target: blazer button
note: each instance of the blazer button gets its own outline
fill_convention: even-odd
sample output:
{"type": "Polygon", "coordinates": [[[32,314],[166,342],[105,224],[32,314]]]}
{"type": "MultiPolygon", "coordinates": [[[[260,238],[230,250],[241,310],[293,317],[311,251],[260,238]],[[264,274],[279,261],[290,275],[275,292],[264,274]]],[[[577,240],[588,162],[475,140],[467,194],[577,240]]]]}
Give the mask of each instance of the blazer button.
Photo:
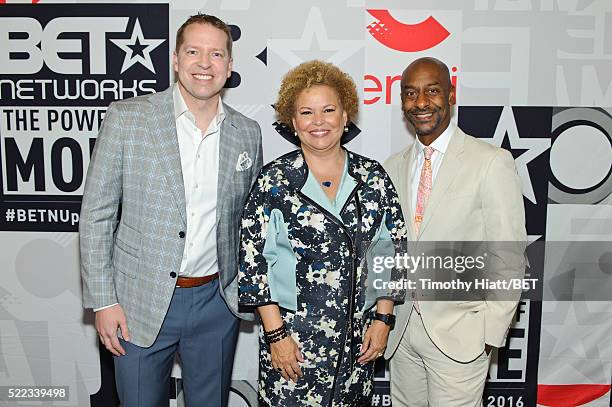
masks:
{"type": "Polygon", "coordinates": [[[172,278],[176,278],[177,274],[174,272],[170,272],[170,277],[172,278]]]}
{"type": "Polygon", "coordinates": [[[181,237],[181,239],[185,238],[185,233],[184,231],[180,231],[178,235],[180,239],[181,237]]]}

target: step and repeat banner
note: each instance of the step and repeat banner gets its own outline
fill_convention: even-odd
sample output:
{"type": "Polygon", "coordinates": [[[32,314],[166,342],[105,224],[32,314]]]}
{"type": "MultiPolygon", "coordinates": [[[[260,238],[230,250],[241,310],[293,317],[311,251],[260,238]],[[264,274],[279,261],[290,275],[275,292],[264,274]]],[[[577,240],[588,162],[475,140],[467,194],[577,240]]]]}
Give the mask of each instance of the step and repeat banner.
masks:
{"type": "MultiPolygon", "coordinates": [[[[552,284],[574,282],[581,269],[612,280],[612,2],[605,0],[509,0],[365,1],[180,0],[171,2],[0,1],[0,386],[68,386],[67,401],[15,402],[6,405],[117,406],[112,359],[98,343],[91,311],[82,311],[77,230],[81,196],[90,156],[109,102],[162,90],[174,81],[170,60],[177,28],[189,16],[199,11],[218,16],[231,25],[234,42],[234,69],[223,100],[261,124],[266,162],[293,148],[275,132],[273,104],[283,74],[305,60],[320,59],[334,63],[352,75],[358,85],[362,102],[357,126],[363,131],[348,148],[381,161],[414,141],[400,109],[399,83],[402,70],[415,58],[432,55],[449,64],[459,103],[452,119],[466,132],[511,151],[522,180],[529,238],[532,244],[558,242],[555,250],[529,250],[530,276],[546,279],[546,270],[555,270],[552,284]]],[[[494,354],[484,399],[484,406],[611,406],[612,354],[612,299],[553,295],[544,301],[521,300],[506,346],[494,354]]],[[[243,323],[238,343],[230,406],[257,406],[257,326],[243,323]]],[[[390,406],[389,374],[383,362],[378,362],[373,406],[390,406]]],[[[182,405],[180,364],[175,365],[169,398],[171,405],[182,405]]]]}

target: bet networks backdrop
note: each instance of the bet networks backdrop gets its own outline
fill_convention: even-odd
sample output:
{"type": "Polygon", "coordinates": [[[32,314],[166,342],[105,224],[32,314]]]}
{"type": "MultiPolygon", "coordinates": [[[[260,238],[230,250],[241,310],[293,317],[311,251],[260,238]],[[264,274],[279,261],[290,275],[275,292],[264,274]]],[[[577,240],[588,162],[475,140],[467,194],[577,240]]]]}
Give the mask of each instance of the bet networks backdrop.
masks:
{"type": "MultiPolygon", "coordinates": [[[[234,70],[223,99],[262,125],[266,162],[293,148],[275,132],[273,103],[283,73],[302,62],[316,58],[332,62],[351,74],[358,85],[362,102],[358,125],[362,133],[348,148],[382,161],[392,153],[410,145],[414,139],[401,115],[398,80],[407,63],[429,54],[448,63],[459,97],[454,119],[465,131],[512,152],[522,183],[531,242],[563,242],[575,255],[560,264],[558,256],[540,250],[531,252],[529,275],[539,277],[546,268],[567,267],[567,276],[584,264],[612,280],[612,4],[609,0],[549,0],[325,1],[179,0],[170,2],[80,1],[0,1],[0,182],[0,386],[69,386],[67,401],[12,401],[7,405],[117,406],[111,357],[98,343],[91,313],[82,311],[77,229],[83,183],[100,124],[110,101],[163,90],[173,81],[170,60],[177,27],[190,15],[199,11],[217,15],[232,25],[234,44],[234,70]]],[[[568,301],[559,297],[554,301],[521,301],[506,347],[493,355],[484,406],[610,406],[612,343],[612,302],[600,301],[568,301]]],[[[255,325],[244,324],[240,336],[233,379],[231,406],[255,406],[257,367],[255,325]]],[[[379,363],[372,406],[390,406],[388,374],[383,363],[379,363]]],[[[180,367],[176,364],[169,396],[171,405],[182,405],[180,367]]]]}

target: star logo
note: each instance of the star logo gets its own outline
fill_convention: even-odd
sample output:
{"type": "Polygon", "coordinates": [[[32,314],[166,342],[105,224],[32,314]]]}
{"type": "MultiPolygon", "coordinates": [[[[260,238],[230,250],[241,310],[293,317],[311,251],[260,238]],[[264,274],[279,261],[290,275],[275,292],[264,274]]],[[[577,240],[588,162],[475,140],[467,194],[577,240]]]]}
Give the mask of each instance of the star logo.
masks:
{"type": "Polygon", "coordinates": [[[607,336],[606,326],[612,315],[609,311],[610,303],[606,301],[563,301],[559,302],[543,301],[542,320],[541,364],[545,360],[547,365],[554,365],[561,361],[568,370],[578,372],[585,377],[590,377],[591,380],[605,380],[606,376],[605,360],[609,360],[610,353],[603,348],[591,345],[593,338],[603,338],[607,336]],[[587,366],[580,362],[588,359],[597,363],[587,366]]]}
{"type": "Polygon", "coordinates": [[[136,63],[139,63],[154,74],[156,73],[151,58],[150,53],[165,41],[165,39],[145,39],[138,19],[136,19],[131,35],[130,39],[111,39],[111,42],[118,46],[121,50],[125,52],[125,56],[121,70],[121,74],[122,74],[136,63]]]}
{"type": "Polygon", "coordinates": [[[329,38],[327,32],[320,9],[314,6],[310,11],[305,21],[301,38],[297,39],[276,39],[268,41],[268,48],[280,56],[285,62],[291,66],[295,66],[307,60],[316,59],[323,59],[338,66],[363,47],[363,41],[357,40],[334,40],[329,38]]]}
{"type": "Polygon", "coordinates": [[[514,157],[518,173],[523,183],[523,195],[534,204],[537,204],[532,181],[528,168],[529,163],[550,148],[551,144],[550,138],[521,138],[517,127],[511,107],[505,106],[499,119],[493,138],[483,139],[493,145],[508,149],[514,157]]]}

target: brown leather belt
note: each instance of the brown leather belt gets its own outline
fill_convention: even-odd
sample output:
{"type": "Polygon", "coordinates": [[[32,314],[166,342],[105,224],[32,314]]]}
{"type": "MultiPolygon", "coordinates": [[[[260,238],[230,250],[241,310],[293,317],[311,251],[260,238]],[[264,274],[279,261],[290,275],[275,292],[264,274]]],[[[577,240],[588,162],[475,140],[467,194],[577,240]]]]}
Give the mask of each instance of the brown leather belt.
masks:
{"type": "Polygon", "coordinates": [[[182,277],[180,276],[177,278],[176,287],[183,288],[191,288],[200,286],[208,283],[218,278],[219,276],[218,271],[216,274],[200,277],[182,277]]]}

